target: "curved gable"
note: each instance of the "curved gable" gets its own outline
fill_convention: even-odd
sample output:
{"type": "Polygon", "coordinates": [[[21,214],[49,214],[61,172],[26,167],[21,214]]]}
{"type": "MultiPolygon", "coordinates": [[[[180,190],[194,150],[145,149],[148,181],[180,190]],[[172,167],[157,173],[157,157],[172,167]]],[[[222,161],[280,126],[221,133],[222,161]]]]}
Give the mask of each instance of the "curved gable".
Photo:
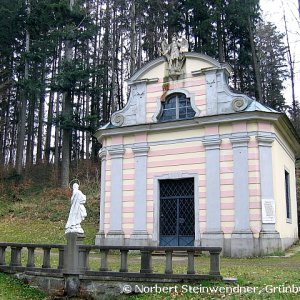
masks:
{"type": "MultiPolygon", "coordinates": [[[[225,67],[228,74],[231,73],[231,67],[227,64],[222,65],[215,59],[204,54],[192,52],[185,53],[186,60],[183,69],[183,74],[192,74],[192,73],[215,68],[220,69],[225,67]]],[[[168,77],[167,69],[168,67],[166,58],[162,56],[147,63],[133,74],[127,81],[130,85],[137,81],[145,80],[145,81],[158,79],[168,77]]]]}
{"type": "Polygon", "coordinates": [[[195,113],[194,118],[206,116],[233,113],[251,110],[253,100],[245,95],[239,93],[235,93],[228,87],[228,77],[232,70],[228,64],[219,62],[213,58],[200,53],[188,52],[184,54],[184,60],[180,70],[175,76],[171,75],[169,63],[165,57],[160,57],[146,64],[132,75],[127,81],[130,87],[130,94],[128,102],[122,110],[116,112],[112,115],[111,122],[114,126],[121,127],[133,125],[155,123],[160,122],[158,117],[163,109],[162,103],[173,93],[183,92],[190,101],[195,113]]]}

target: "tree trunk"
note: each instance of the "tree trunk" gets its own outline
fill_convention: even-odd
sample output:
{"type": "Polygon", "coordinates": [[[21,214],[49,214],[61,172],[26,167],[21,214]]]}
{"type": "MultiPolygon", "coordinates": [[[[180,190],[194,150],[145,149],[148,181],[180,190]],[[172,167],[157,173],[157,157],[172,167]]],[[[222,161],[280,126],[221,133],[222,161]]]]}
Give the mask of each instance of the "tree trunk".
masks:
{"type": "Polygon", "coordinates": [[[261,78],[260,74],[259,63],[257,58],[253,32],[252,27],[250,16],[248,18],[249,35],[252,55],[254,72],[255,74],[256,88],[256,92],[258,99],[258,100],[262,101],[262,95],[261,78]]]}
{"type": "Polygon", "coordinates": [[[296,121],[297,117],[297,106],[295,92],[295,78],[294,61],[292,57],[290,46],[289,37],[286,19],[285,12],[284,10],[283,14],[285,29],[286,38],[287,42],[287,57],[288,65],[290,73],[291,84],[292,94],[292,118],[294,122],[296,121]]]}
{"type": "Polygon", "coordinates": [[[169,0],[168,3],[168,38],[168,42],[170,43],[172,42],[172,38],[173,34],[177,34],[176,22],[176,18],[174,18],[174,14],[176,13],[176,3],[178,3],[174,0],[169,0]]]}
{"type": "Polygon", "coordinates": [[[35,104],[37,101],[38,96],[37,92],[34,91],[33,93],[30,93],[30,97],[28,107],[28,119],[27,124],[28,122],[27,129],[28,127],[27,134],[26,154],[26,165],[25,163],[26,168],[30,169],[33,163],[34,142],[34,124],[35,104]]]}
{"type": "MultiPolygon", "coordinates": [[[[61,131],[58,125],[55,128],[55,141],[54,160],[54,164],[56,172],[57,175],[58,173],[60,157],[60,147],[61,141],[60,143],[61,137],[61,131]]],[[[55,113],[57,119],[60,113],[59,104],[59,95],[57,95],[55,113]]]]}
{"type": "Polygon", "coordinates": [[[217,31],[218,49],[219,62],[224,62],[225,60],[224,50],[223,39],[222,19],[222,7],[220,1],[217,1],[217,10],[216,14],[217,22],[217,31]]]}
{"type": "Polygon", "coordinates": [[[137,38],[136,31],[136,7],[135,0],[132,0],[131,2],[130,13],[131,30],[130,31],[130,74],[131,76],[134,72],[136,68],[136,49],[137,41],[136,36],[137,38]]]}
{"type": "MultiPolygon", "coordinates": [[[[61,128],[57,125],[55,127],[54,149],[54,165],[56,177],[57,178],[59,174],[59,164],[61,156],[61,144],[62,132],[61,128]]],[[[55,93],[54,101],[55,105],[55,117],[58,121],[58,119],[60,115],[60,100],[61,94],[57,93],[55,93]]],[[[58,44],[59,46],[57,54],[57,60],[58,74],[60,71],[60,67],[62,59],[62,50],[63,44],[62,46],[62,41],[59,41],[58,44]]]]}
{"type": "MultiPolygon", "coordinates": [[[[84,98],[84,103],[83,116],[85,119],[84,125],[87,127],[89,126],[87,119],[89,117],[90,113],[90,92],[88,88],[86,88],[83,96],[84,98]]],[[[87,161],[89,159],[90,145],[90,132],[89,130],[85,130],[82,135],[82,154],[83,156],[85,152],[85,157],[87,161]]],[[[90,51],[89,53],[90,48],[89,44],[87,44],[84,55],[85,57],[85,68],[89,70],[90,60],[90,51]]],[[[90,15],[91,9],[90,3],[88,0],[87,3],[87,13],[89,13],[90,15]]],[[[97,15],[96,20],[98,17],[97,15]]],[[[96,33],[95,36],[97,36],[96,33]]]]}
{"type": "MultiPolygon", "coordinates": [[[[46,72],[44,67],[42,67],[42,86],[41,91],[39,97],[40,102],[39,104],[38,123],[38,128],[37,147],[36,160],[37,164],[42,162],[43,154],[42,150],[43,146],[44,134],[43,127],[44,129],[44,117],[45,97],[45,72],[46,72]]],[[[45,62],[44,66],[47,63],[45,62]]]]}
{"type": "MultiPolygon", "coordinates": [[[[4,166],[5,162],[5,156],[6,142],[7,136],[6,132],[7,130],[7,126],[5,126],[6,122],[6,118],[7,108],[9,106],[9,102],[7,99],[7,103],[4,99],[5,96],[1,94],[0,101],[4,101],[1,103],[0,110],[0,168],[2,168],[4,166]]],[[[0,175],[1,177],[1,173],[0,175]]]]}
{"type": "Polygon", "coordinates": [[[109,99],[111,111],[110,109],[110,115],[113,113],[117,110],[116,91],[116,85],[117,65],[116,67],[117,61],[117,57],[116,52],[117,46],[117,42],[116,17],[116,9],[117,8],[113,7],[112,14],[112,36],[111,63],[111,70],[112,76],[111,74],[110,93],[110,101],[109,99]]]}
{"type": "MultiPolygon", "coordinates": [[[[45,162],[48,163],[50,162],[50,157],[51,149],[50,151],[51,146],[52,126],[53,118],[54,98],[54,93],[51,89],[49,97],[48,113],[47,118],[46,134],[45,149],[45,151],[44,149],[45,157],[45,162]]],[[[56,50],[54,54],[52,65],[52,73],[50,81],[51,80],[53,79],[56,71],[57,61],[58,47],[56,47],[56,50]]]]}
{"type": "MultiPolygon", "coordinates": [[[[15,166],[17,157],[16,155],[18,139],[18,130],[19,130],[18,125],[16,122],[13,122],[13,125],[11,129],[11,135],[12,137],[10,142],[9,151],[9,166],[15,166]],[[17,135],[17,138],[14,137],[16,137],[17,135]]],[[[13,107],[13,114],[12,116],[14,120],[17,120],[18,118],[18,104],[17,98],[15,102],[14,100],[13,107]]],[[[16,91],[16,95],[18,95],[20,94],[19,89],[19,87],[17,87],[16,91]]],[[[19,82],[19,78],[18,76],[18,80],[19,82]]],[[[24,135],[25,137],[25,133],[24,131],[24,135]]]]}
{"type": "Polygon", "coordinates": [[[222,32],[221,21],[219,18],[217,21],[217,29],[218,45],[218,50],[219,58],[219,62],[224,62],[225,60],[224,52],[223,39],[222,32]]]}
{"type": "MultiPolygon", "coordinates": [[[[26,117],[27,105],[27,92],[25,86],[23,86],[20,93],[20,107],[21,105],[20,114],[18,128],[17,150],[16,155],[16,168],[17,174],[22,175],[23,165],[24,150],[25,134],[26,117]]],[[[30,35],[27,27],[26,26],[25,48],[25,52],[29,54],[30,48],[30,35]]],[[[25,56],[25,64],[24,77],[24,81],[28,80],[29,76],[29,64],[26,54],[25,56]]],[[[29,18],[30,12],[30,5],[29,0],[28,0],[27,5],[27,14],[29,18]]]]}
{"type": "MultiPolygon", "coordinates": [[[[62,131],[63,136],[62,145],[62,153],[61,176],[61,186],[64,188],[68,187],[69,183],[69,179],[70,157],[70,153],[71,135],[72,131],[69,127],[64,125],[64,127],[62,131]]],[[[63,109],[62,114],[64,118],[64,120],[70,120],[72,112],[71,95],[71,90],[64,92],[63,97],[63,109]]],[[[69,41],[66,41],[65,46],[65,60],[69,62],[72,58],[72,49],[71,45],[69,41]]]]}
{"type": "MultiPolygon", "coordinates": [[[[93,132],[100,125],[100,121],[104,122],[107,120],[104,120],[105,113],[103,112],[107,102],[103,101],[103,96],[107,94],[104,92],[105,87],[106,65],[104,61],[104,56],[103,54],[106,50],[105,29],[102,25],[107,23],[106,11],[100,9],[101,4],[102,5],[100,0],[95,3],[96,16],[95,23],[99,29],[98,28],[98,33],[95,37],[93,41],[93,53],[92,57],[93,65],[94,70],[99,69],[102,64],[103,76],[101,76],[98,72],[93,76],[92,80],[92,84],[90,104],[91,114],[92,118],[90,122],[90,126],[93,132]],[[104,31],[103,41],[102,39],[102,33],[104,31]],[[103,89],[100,93],[99,88],[103,89]],[[101,103],[102,112],[100,108],[101,103]],[[97,118],[94,117],[97,116],[97,118]]],[[[98,155],[99,144],[96,138],[90,135],[92,144],[91,151],[91,158],[93,161],[97,161],[98,155]]],[[[109,5],[109,1],[105,0],[106,5],[109,5]]]]}
{"type": "MultiPolygon", "coordinates": [[[[68,126],[63,128],[62,152],[61,175],[61,187],[67,188],[69,184],[69,177],[70,167],[71,137],[72,131],[68,126]]],[[[65,120],[70,120],[72,115],[71,91],[71,90],[69,90],[63,93],[63,110],[62,114],[65,120]]],[[[70,40],[65,40],[65,62],[69,62],[72,61],[72,57],[73,53],[72,45],[70,40]]],[[[74,1],[76,0],[70,0],[70,10],[73,11],[74,1]]]]}

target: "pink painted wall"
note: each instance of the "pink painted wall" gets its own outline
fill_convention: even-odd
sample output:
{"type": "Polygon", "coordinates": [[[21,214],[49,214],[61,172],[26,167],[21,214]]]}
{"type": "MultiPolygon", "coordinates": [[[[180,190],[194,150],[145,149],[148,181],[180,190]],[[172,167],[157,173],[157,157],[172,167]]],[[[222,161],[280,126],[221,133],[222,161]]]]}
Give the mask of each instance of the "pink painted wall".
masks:
{"type": "MultiPolygon", "coordinates": [[[[151,145],[148,153],[147,184],[147,229],[151,238],[155,226],[154,213],[154,189],[155,177],[163,176],[167,174],[188,173],[198,174],[198,194],[199,216],[198,223],[200,233],[204,232],[206,228],[206,191],[205,184],[206,180],[205,169],[205,148],[200,140],[181,142],[175,142],[170,133],[161,136],[160,143],[157,134],[156,132],[155,144],[151,145]]],[[[224,137],[221,142],[220,147],[220,160],[221,224],[221,228],[225,234],[229,235],[233,232],[235,219],[233,157],[233,151],[230,139],[224,137]]],[[[250,225],[253,233],[258,234],[261,229],[261,196],[260,192],[259,155],[258,144],[255,137],[251,137],[248,144],[249,199],[250,219],[250,225]]],[[[135,170],[134,155],[131,149],[132,144],[123,144],[126,150],[123,159],[123,216],[122,216],[123,228],[127,238],[133,233],[134,216],[134,188],[135,170]]],[[[180,131],[177,135],[177,139],[188,138],[197,138],[206,136],[219,134],[222,130],[222,125],[216,125],[180,131]],[[203,133],[199,137],[199,132],[203,133]]],[[[106,141],[107,146],[116,145],[121,144],[128,139],[136,143],[151,143],[154,133],[148,132],[149,133],[128,134],[126,138],[120,137],[114,137],[106,141]]],[[[111,183],[110,158],[108,154],[107,159],[106,190],[105,222],[105,231],[108,232],[110,219],[114,216],[109,216],[111,183]]],[[[238,123],[231,126],[231,131],[227,134],[247,131],[247,124],[238,123]]],[[[271,129],[268,124],[258,124],[258,128],[271,129]]]]}

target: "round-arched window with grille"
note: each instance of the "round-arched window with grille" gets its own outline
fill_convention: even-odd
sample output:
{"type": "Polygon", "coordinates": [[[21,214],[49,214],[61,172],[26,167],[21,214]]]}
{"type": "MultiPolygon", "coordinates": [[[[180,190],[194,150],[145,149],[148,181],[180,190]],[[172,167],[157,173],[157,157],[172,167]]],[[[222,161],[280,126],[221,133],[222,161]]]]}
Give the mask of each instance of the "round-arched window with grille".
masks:
{"type": "Polygon", "coordinates": [[[185,96],[187,95],[180,93],[175,93],[177,94],[172,94],[167,97],[165,101],[165,102],[162,103],[162,110],[159,121],[167,121],[179,119],[187,119],[192,118],[195,116],[195,112],[191,106],[190,99],[185,96]]]}

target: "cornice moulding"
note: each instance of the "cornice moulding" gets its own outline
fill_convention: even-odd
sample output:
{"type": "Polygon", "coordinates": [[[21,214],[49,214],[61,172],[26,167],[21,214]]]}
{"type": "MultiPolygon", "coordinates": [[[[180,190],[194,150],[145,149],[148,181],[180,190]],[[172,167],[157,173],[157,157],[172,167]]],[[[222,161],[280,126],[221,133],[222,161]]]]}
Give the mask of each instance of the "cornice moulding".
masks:
{"type": "Polygon", "coordinates": [[[256,111],[254,112],[244,112],[228,114],[199,117],[196,117],[192,119],[184,120],[178,120],[169,122],[151,123],[135,125],[120,127],[112,128],[100,129],[96,132],[95,137],[99,140],[107,136],[122,135],[153,131],[151,132],[160,131],[177,130],[200,127],[208,125],[216,124],[229,123],[241,121],[250,121],[257,120],[261,121],[265,120],[274,122],[278,120],[281,114],[277,113],[269,113],[256,111]]]}
{"type": "Polygon", "coordinates": [[[109,152],[110,156],[115,156],[113,157],[119,156],[123,156],[124,152],[125,154],[125,149],[122,145],[122,147],[115,147],[113,146],[108,148],[108,154],[109,152]]]}

